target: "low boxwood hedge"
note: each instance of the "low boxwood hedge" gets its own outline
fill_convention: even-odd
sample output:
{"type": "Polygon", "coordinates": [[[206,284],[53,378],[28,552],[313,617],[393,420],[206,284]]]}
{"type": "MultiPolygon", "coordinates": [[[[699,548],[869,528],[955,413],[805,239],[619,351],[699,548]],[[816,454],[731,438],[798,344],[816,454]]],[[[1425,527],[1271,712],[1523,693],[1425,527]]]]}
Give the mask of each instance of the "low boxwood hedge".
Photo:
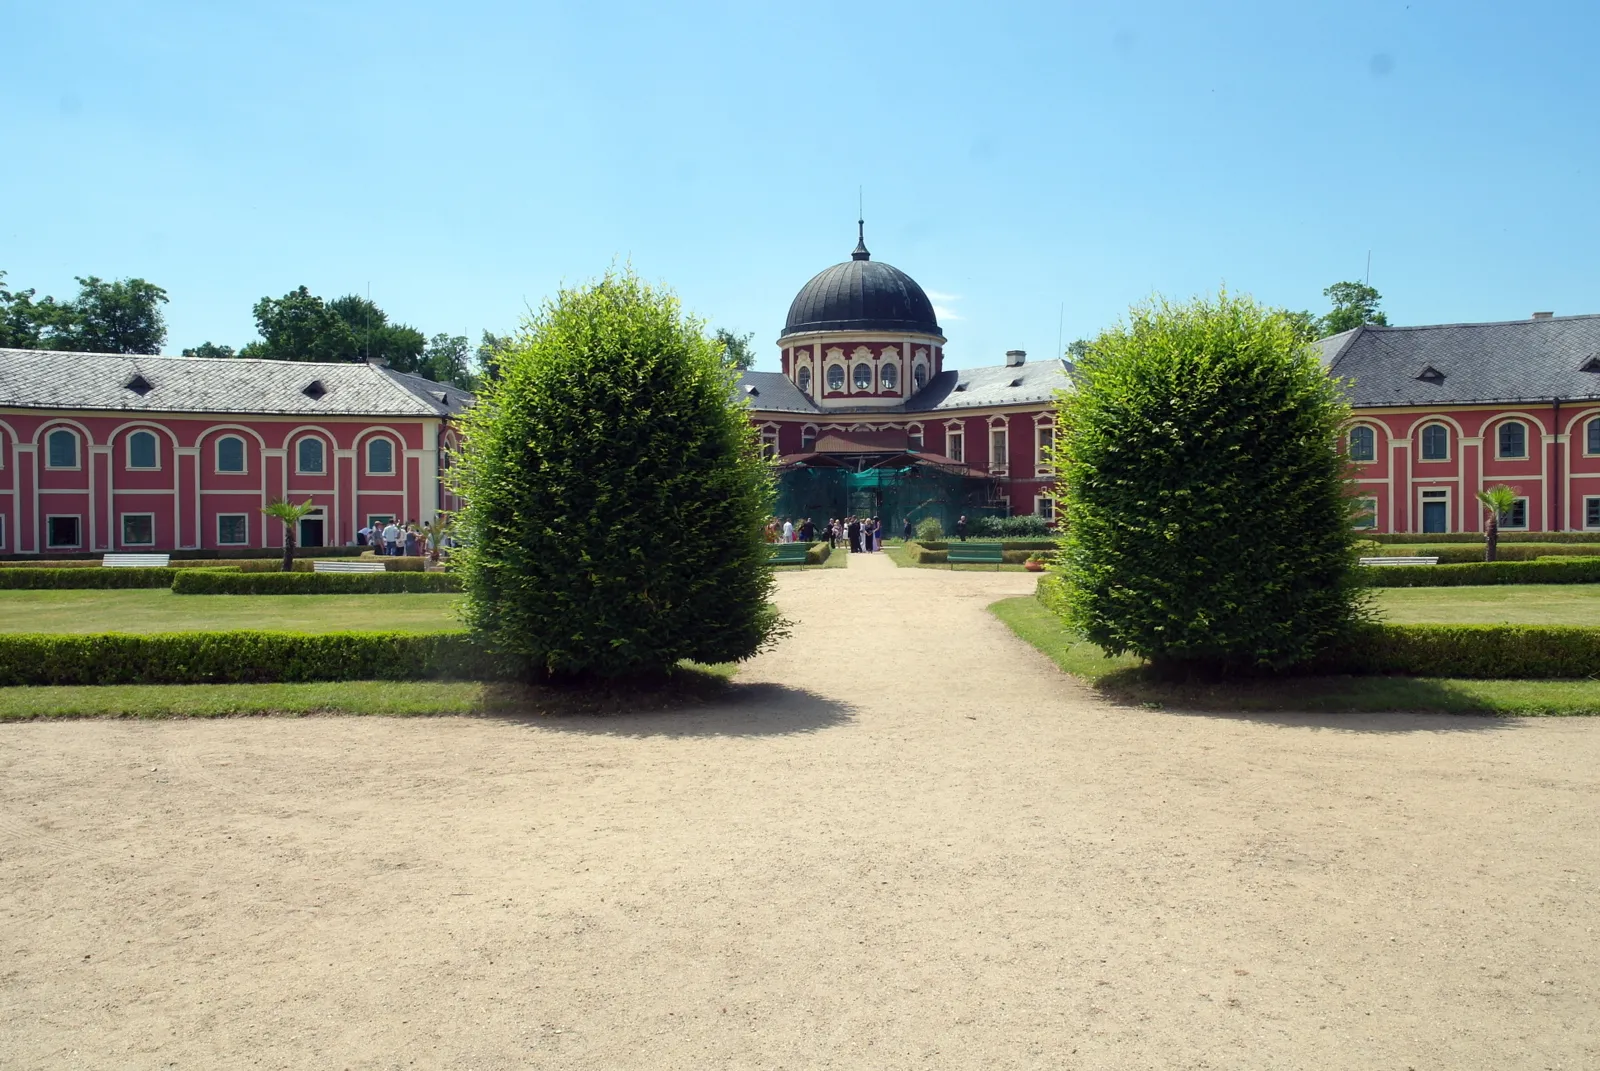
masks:
{"type": "MultiPolygon", "coordinates": [[[[1383,544],[1370,553],[1387,556],[1438,556],[1440,564],[1480,563],[1484,561],[1484,546],[1480,543],[1475,545],[1451,544],[1423,545],[1383,544]]],[[[1498,546],[1497,561],[1531,561],[1542,557],[1585,556],[1600,554],[1600,545],[1577,543],[1521,543],[1498,546]]]]}
{"type": "Polygon", "coordinates": [[[306,595],[457,592],[461,588],[455,574],[414,572],[354,573],[276,572],[232,572],[184,570],[171,583],[172,590],[179,595],[227,595],[302,594],[306,595]]]}
{"type": "MultiPolygon", "coordinates": [[[[1600,627],[1493,625],[1372,624],[1359,628],[1350,640],[1299,671],[1306,674],[1393,675],[1448,678],[1509,679],[1591,678],[1600,673],[1600,627]]],[[[1041,577],[1035,596],[1048,608],[1059,615],[1064,605],[1063,579],[1055,574],[1041,577]]]]}
{"type": "MultiPolygon", "coordinates": [[[[169,552],[170,561],[204,561],[264,558],[282,560],[283,548],[262,548],[230,547],[225,548],[173,550],[169,552]]],[[[297,558],[332,557],[352,557],[371,549],[359,546],[338,546],[334,547],[297,547],[293,553],[297,558]]],[[[96,552],[52,553],[53,560],[66,561],[98,562],[106,552],[96,552]]],[[[0,554],[0,562],[39,561],[39,554],[0,554]]]]}
{"type": "MultiPolygon", "coordinates": [[[[1483,533],[1384,533],[1372,532],[1367,537],[1385,544],[1475,544],[1480,548],[1485,544],[1483,533]]],[[[1502,547],[1509,543],[1600,543],[1600,531],[1574,532],[1511,532],[1500,530],[1497,543],[1502,547]]]]}
{"type": "Polygon", "coordinates": [[[231,683],[257,683],[375,679],[500,679],[506,675],[497,662],[471,642],[466,632],[429,633],[351,632],[320,634],[254,631],[153,634],[0,635],[0,686],[231,683]]]}
{"type": "Polygon", "coordinates": [[[1386,566],[1370,567],[1364,570],[1370,584],[1376,587],[1433,587],[1520,584],[1567,584],[1600,583],[1600,557],[1563,557],[1545,557],[1531,561],[1504,561],[1426,566],[1386,566]]]}
{"type": "Polygon", "coordinates": [[[73,568],[53,569],[0,567],[0,589],[18,590],[27,589],[34,590],[160,588],[170,588],[178,575],[239,575],[229,568],[192,569],[163,567],[137,568],[73,568]]]}
{"type": "MultiPolygon", "coordinates": [[[[948,543],[922,544],[913,541],[904,544],[907,555],[918,564],[948,564],[948,543]]],[[[1054,552],[1057,546],[1052,542],[1047,542],[1032,548],[1028,545],[1017,547],[1010,541],[1002,542],[1002,562],[1008,564],[1022,564],[1033,554],[1054,552]]],[[[979,543],[986,542],[992,545],[995,541],[979,541],[975,540],[968,543],[979,543]]]]}
{"type": "Polygon", "coordinates": [[[808,547],[806,565],[819,565],[825,563],[833,551],[826,542],[813,542],[808,547]]]}

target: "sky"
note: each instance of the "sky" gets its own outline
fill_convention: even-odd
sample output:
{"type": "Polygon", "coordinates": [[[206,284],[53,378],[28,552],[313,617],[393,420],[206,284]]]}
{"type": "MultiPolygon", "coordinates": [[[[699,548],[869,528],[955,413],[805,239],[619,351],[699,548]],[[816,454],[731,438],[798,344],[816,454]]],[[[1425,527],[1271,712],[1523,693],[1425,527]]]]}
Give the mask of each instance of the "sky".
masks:
{"type": "Polygon", "coordinates": [[[1593,62],[1600,6],[1590,3],[914,3],[318,3],[0,2],[0,264],[9,285],[69,297],[77,276],[142,277],[167,289],[168,353],[208,340],[238,346],[255,338],[252,304],[303,285],[326,297],[366,292],[394,318],[430,333],[506,332],[554,292],[623,264],[673,289],[696,316],[755,338],[759,369],[777,368],[776,338],[795,292],[854,247],[859,190],[871,253],[909,273],[935,298],[952,366],[998,365],[1009,348],[1045,358],[1076,337],[1090,337],[1154,294],[1180,299],[1225,288],[1271,304],[1323,313],[1332,282],[1370,277],[1395,325],[1600,313],[1600,65],[1593,62]]]}

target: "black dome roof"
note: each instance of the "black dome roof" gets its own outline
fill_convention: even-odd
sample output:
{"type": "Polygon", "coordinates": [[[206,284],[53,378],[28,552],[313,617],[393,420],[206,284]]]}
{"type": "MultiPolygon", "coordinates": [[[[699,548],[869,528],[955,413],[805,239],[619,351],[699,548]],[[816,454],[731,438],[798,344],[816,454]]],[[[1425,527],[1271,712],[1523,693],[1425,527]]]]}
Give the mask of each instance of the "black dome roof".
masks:
{"type": "Polygon", "coordinates": [[[872,261],[863,241],[859,241],[850,261],[834,265],[817,274],[797,293],[787,316],[783,336],[812,331],[900,331],[930,334],[942,337],[932,304],[922,289],[911,277],[889,264],[872,261]]]}

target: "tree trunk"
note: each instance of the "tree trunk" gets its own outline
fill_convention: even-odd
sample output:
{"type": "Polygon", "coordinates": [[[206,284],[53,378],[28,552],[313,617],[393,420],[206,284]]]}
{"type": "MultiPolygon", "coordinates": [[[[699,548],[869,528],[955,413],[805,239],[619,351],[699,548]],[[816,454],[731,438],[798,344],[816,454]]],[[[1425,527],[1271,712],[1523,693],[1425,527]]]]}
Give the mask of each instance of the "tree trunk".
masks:
{"type": "Polygon", "coordinates": [[[1492,562],[1496,560],[1498,531],[1498,519],[1496,513],[1491,509],[1486,528],[1485,562],[1492,562]]]}
{"type": "Polygon", "coordinates": [[[286,524],[284,551],[281,571],[290,573],[293,569],[294,552],[296,544],[295,536],[292,525],[286,524]]]}

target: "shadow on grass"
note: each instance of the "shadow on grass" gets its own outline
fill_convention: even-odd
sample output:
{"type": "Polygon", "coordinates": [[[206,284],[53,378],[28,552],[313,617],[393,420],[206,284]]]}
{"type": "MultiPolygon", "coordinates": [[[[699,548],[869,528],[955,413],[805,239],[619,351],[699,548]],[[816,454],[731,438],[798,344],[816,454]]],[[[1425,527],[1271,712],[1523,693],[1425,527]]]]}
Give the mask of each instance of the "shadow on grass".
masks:
{"type": "Polygon", "coordinates": [[[630,737],[744,737],[817,732],[844,723],[854,715],[849,706],[805,689],[769,683],[739,683],[712,671],[684,670],[661,682],[588,682],[570,685],[495,685],[486,689],[480,715],[558,731],[630,737]]]}

